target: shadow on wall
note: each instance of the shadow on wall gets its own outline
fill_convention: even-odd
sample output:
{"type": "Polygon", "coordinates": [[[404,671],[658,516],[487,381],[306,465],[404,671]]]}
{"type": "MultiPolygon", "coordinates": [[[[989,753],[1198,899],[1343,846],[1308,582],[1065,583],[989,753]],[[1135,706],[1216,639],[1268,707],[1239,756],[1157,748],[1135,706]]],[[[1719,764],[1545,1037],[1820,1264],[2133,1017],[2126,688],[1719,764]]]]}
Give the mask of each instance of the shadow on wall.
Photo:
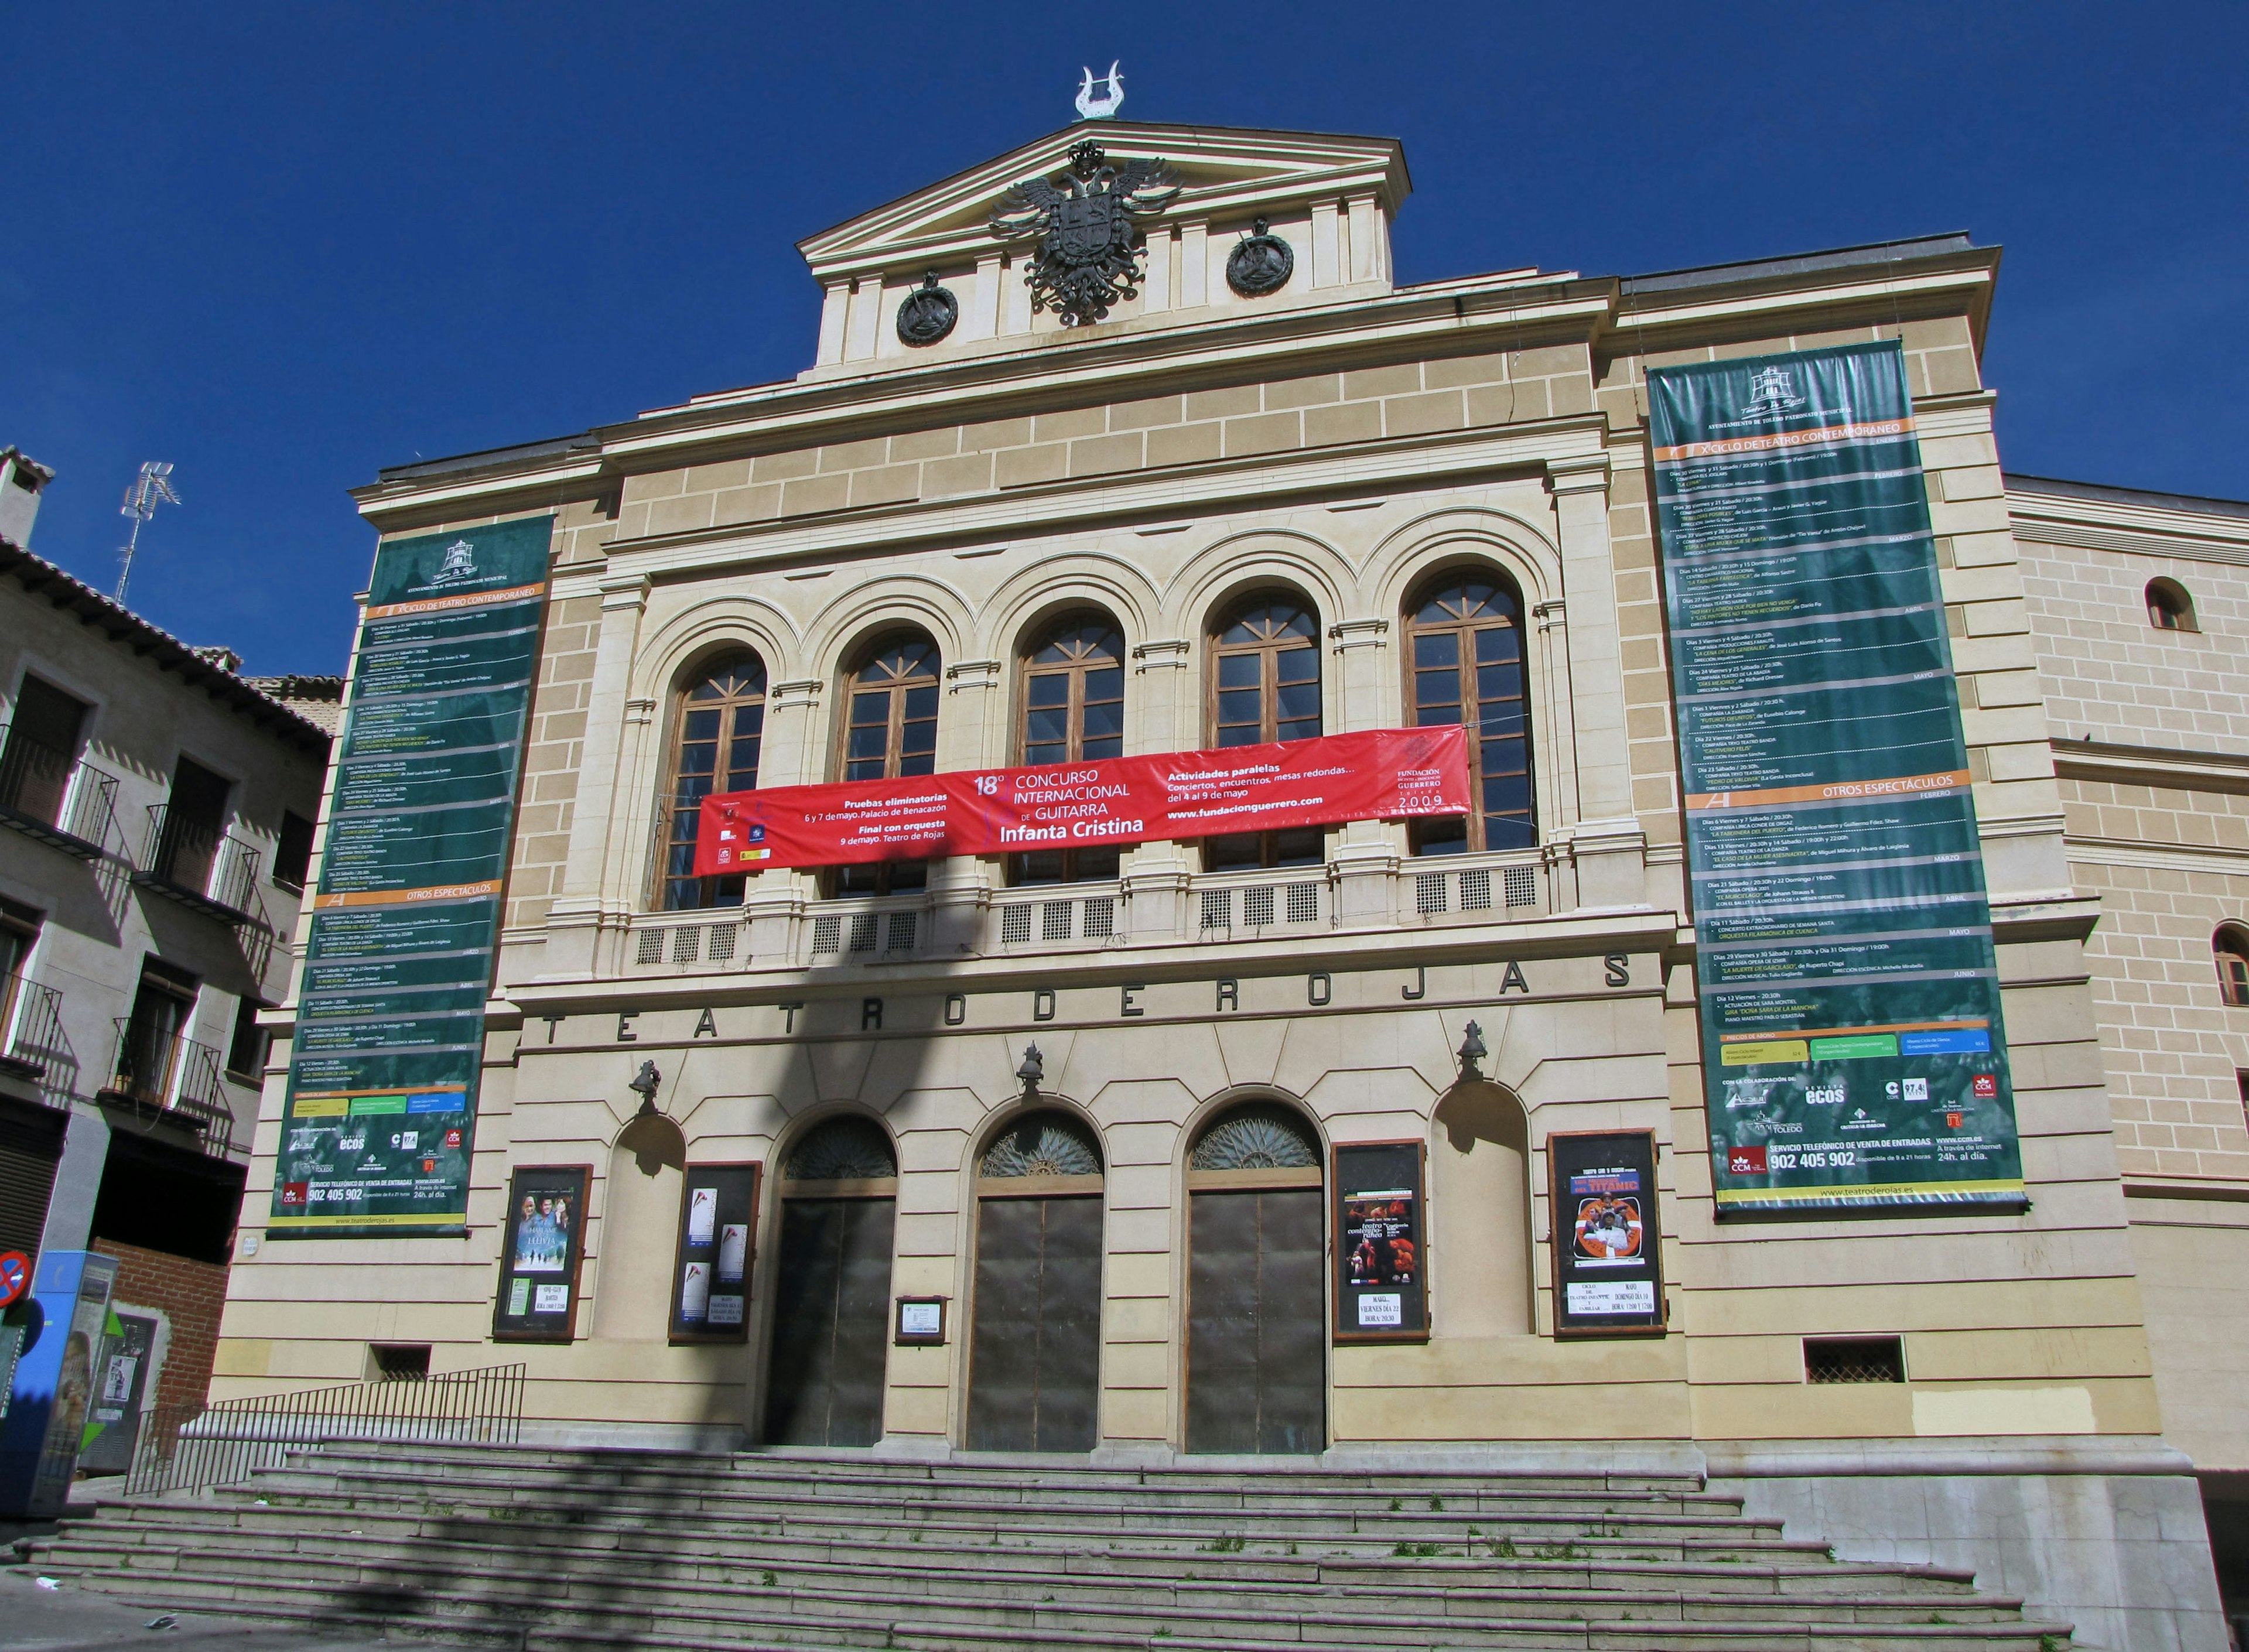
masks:
{"type": "Polygon", "coordinates": [[[1433,1238],[1430,1277],[1435,1298],[1433,1321],[1445,1339],[1527,1334],[1534,1331],[1527,1113],[1512,1091],[1491,1083],[1462,1083],[1445,1094],[1434,1112],[1431,1146],[1433,1238]]]}

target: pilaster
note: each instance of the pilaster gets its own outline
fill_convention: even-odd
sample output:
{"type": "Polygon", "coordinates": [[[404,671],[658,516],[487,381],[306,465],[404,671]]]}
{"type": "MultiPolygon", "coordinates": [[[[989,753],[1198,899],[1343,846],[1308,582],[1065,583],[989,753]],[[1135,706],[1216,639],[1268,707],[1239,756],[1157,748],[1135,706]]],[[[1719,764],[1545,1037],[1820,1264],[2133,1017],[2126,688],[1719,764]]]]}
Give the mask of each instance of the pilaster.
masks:
{"type": "Polygon", "coordinates": [[[1627,734],[1611,547],[1607,522],[1610,462],[1605,452],[1547,462],[1547,487],[1553,499],[1559,530],[1565,593],[1572,621],[1564,634],[1577,762],[1576,817],[1582,820],[1613,820],[1632,816],[1627,734]]]}
{"type": "Polygon", "coordinates": [[[1338,203],[1331,201],[1317,201],[1311,206],[1311,286],[1320,287],[1344,284],[1348,278],[1342,265],[1343,249],[1338,203]]]}
{"type": "Polygon", "coordinates": [[[1001,307],[1001,290],[1005,265],[1001,252],[994,251],[978,258],[975,279],[963,319],[959,336],[965,340],[989,339],[997,335],[1001,307]]]}
{"type": "Polygon", "coordinates": [[[600,934],[606,914],[625,915],[634,904],[632,892],[615,886],[612,847],[632,838],[629,816],[622,833],[618,829],[620,767],[643,726],[629,721],[627,700],[641,623],[651,583],[644,575],[605,577],[600,587],[601,616],[570,838],[561,888],[548,914],[546,959],[549,972],[572,975],[595,968],[600,934]]]}
{"type": "Polygon", "coordinates": [[[1389,621],[1383,617],[1343,620],[1331,626],[1328,635],[1337,663],[1338,698],[1338,733],[1349,733],[1389,726],[1386,698],[1383,692],[1382,671],[1387,659],[1389,621]]]}

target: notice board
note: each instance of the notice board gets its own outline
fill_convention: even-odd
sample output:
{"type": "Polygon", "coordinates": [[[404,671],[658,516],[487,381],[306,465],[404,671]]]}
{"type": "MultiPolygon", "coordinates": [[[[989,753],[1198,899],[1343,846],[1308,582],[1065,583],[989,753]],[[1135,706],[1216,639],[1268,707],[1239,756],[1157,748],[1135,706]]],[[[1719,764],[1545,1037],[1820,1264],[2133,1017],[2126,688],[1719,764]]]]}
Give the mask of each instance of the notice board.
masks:
{"type": "Polygon", "coordinates": [[[1696,943],[1702,1062],[1716,1206],[1720,1215],[1933,1204],[2019,1207],[2024,1188],[1984,876],[1920,450],[1899,345],[1872,343],[1649,371],[1652,436],[1696,943]]]}
{"type": "Polygon", "coordinates": [[[1425,1147],[1420,1140],[1339,1146],[1334,1149],[1335,1228],[1337,1242],[1335,1339],[1338,1342],[1420,1342],[1429,1336],[1426,1268],[1425,1147]]]}
{"type": "Polygon", "coordinates": [[[1557,1337],[1661,1333],[1666,1326],[1656,1186],[1654,1137],[1647,1131],[1557,1133],[1547,1139],[1557,1337]]]}
{"type": "Polygon", "coordinates": [[[746,1340],[750,1270],[753,1264],[760,1165],[753,1162],[689,1166],[684,1174],[670,1313],[670,1340],[675,1343],[739,1343],[746,1340]]]}
{"type": "Polygon", "coordinates": [[[494,1339],[569,1342],[574,1335],[589,1169],[585,1167],[545,1167],[519,1169],[512,1178],[502,1230],[501,1265],[493,1330],[494,1339]]]}
{"type": "Polygon", "coordinates": [[[485,1024],[529,706],[545,612],[552,516],[386,542],[380,547],[361,622],[327,815],[325,846],[299,993],[284,1124],[268,1225],[275,1237],[464,1232],[485,1024]]]}

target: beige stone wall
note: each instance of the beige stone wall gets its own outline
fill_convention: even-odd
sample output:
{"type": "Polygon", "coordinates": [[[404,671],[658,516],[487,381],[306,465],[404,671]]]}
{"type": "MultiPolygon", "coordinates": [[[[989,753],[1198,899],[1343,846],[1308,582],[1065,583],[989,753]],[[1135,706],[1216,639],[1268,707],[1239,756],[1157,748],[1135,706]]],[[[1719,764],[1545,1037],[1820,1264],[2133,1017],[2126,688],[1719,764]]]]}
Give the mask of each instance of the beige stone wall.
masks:
{"type": "Polygon", "coordinates": [[[2142,1198],[2132,1199],[2134,1251],[2139,1271],[2166,1439],[2190,1455],[2202,1471],[2249,1471],[2249,1205],[2234,1199],[2142,1198]]]}
{"type": "Polygon", "coordinates": [[[2249,569],[2218,562],[2035,542],[2024,529],[2025,591],[2034,616],[2049,715],[2058,738],[2204,750],[2243,750],[2249,739],[2249,675],[2242,671],[2239,640],[2249,632],[2249,569]],[[2149,621],[2143,595],[2150,580],[2174,579],[2192,595],[2199,632],[2158,630],[2149,621]]]}
{"type": "Polygon", "coordinates": [[[1058,481],[1487,428],[1585,413],[1592,410],[1591,370],[1584,345],[1558,344],[1199,389],[1107,405],[1089,405],[747,457],[628,478],[617,534],[627,540],[790,519],[859,507],[977,498],[1058,481]]]}

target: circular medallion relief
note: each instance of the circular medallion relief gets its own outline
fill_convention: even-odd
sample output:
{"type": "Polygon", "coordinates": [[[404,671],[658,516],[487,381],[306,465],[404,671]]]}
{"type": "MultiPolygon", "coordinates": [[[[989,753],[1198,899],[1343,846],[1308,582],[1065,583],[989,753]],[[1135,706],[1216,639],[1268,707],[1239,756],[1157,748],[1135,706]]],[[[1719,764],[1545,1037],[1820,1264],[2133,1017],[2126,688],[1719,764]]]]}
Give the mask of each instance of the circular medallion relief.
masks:
{"type": "Polygon", "coordinates": [[[896,328],[900,341],[911,347],[924,347],[938,343],[949,335],[959,318],[959,306],[953,294],[939,284],[935,272],[926,272],[924,286],[908,295],[898,306],[896,328]]]}
{"type": "Polygon", "coordinates": [[[1292,249],[1285,240],[1268,233],[1268,221],[1261,217],[1255,222],[1254,234],[1238,242],[1228,257],[1226,272],[1228,284],[1234,292],[1243,297],[1264,296],[1280,290],[1291,278],[1295,261],[1292,249]]]}

